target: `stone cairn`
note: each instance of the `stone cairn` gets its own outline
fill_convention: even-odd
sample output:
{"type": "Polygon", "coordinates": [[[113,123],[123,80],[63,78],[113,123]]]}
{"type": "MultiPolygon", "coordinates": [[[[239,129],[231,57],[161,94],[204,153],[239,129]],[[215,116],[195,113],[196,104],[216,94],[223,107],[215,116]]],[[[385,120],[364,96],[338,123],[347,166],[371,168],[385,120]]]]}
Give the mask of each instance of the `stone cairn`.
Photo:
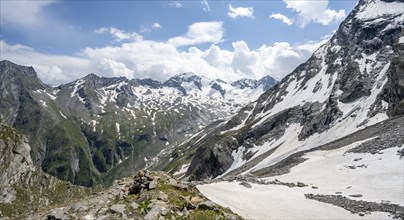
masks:
{"type": "Polygon", "coordinates": [[[145,191],[156,188],[157,184],[157,182],[150,172],[146,170],[141,170],[134,176],[133,181],[134,179],[133,184],[129,189],[128,194],[138,194],[143,191],[145,191]]]}

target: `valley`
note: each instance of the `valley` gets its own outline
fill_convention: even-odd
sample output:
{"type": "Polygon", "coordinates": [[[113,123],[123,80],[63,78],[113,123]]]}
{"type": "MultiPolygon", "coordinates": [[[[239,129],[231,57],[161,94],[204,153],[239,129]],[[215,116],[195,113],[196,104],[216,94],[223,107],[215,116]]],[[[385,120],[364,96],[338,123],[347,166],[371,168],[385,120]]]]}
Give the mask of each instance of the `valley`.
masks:
{"type": "MultiPolygon", "coordinates": [[[[10,60],[0,60],[0,218],[11,219],[293,219],[404,219],[404,2],[400,0],[360,0],[329,38],[314,51],[311,56],[279,81],[269,75],[262,77],[235,79],[226,81],[206,73],[188,72],[172,75],[163,81],[150,78],[104,77],[91,73],[81,78],[55,86],[44,83],[32,66],[21,65],[10,60]]],[[[245,45],[243,53],[234,51],[232,65],[242,65],[241,58],[246,58],[254,52],[245,45]]],[[[223,67],[230,57],[230,50],[220,54],[204,54],[203,57],[217,56],[223,61],[219,69],[223,67]]],[[[192,31],[181,37],[171,38],[166,42],[192,41],[191,37],[197,33],[192,31]]],[[[239,74],[258,69],[247,66],[236,69],[239,74]]],[[[191,47],[180,56],[193,52],[195,60],[199,49],[191,47]]],[[[243,43],[237,42],[232,44],[235,49],[243,43]]],[[[144,38],[138,37],[133,42],[141,42],[144,38]]],[[[280,21],[280,15],[269,16],[280,21]]],[[[262,62],[256,56],[255,63],[262,62]]],[[[295,21],[287,20],[290,26],[295,21]]]]}

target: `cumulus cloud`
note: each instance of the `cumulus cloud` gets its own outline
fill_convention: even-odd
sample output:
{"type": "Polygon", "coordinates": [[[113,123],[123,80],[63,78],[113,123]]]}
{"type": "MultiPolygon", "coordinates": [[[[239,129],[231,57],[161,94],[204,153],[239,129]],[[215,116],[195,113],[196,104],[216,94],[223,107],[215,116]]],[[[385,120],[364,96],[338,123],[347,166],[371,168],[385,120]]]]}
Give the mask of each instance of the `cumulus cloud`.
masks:
{"type": "Polygon", "coordinates": [[[67,82],[95,71],[95,69],[90,60],[87,58],[68,56],[44,54],[36,51],[33,48],[18,44],[11,45],[0,39],[0,50],[1,58],[6,59],[21,65],[33,66],[41,79],[48,83],[55,85],[67,82]]]}
{"type": "Polygon", "coordinates": [[[274,13],[268,18],[270,18],[282,21],[284,23],[290,26],[291,25],[293,24],[294,20],[289,18],[286,16],[282,14],[278,13],[274,13]]]}
{"type": "Polygon", "coordinates": [[[178,39],[165,42],[141,39],[119,42],[111,46],[93,48],[89,47],[83,49],[80,55],[74,56],[64,56],[43,54],[23,45],[12,45],[0,40],[0,52],[3,58],[22,65],[33,65],[41,79],[48,83],[55,84],[71,81],[92,72],[101,76],[124,76],[128,78],[144,78],[148,77],[162,81],[166,80],[171,76],[185,72],[193,72],[213,79],[218,78],[229,82],[244,78],[252,78],[256,79],[269,75],[279,80],[289,73],[297,66],[308,59],[314,50],[328,39],[323,39],[319,41],[310,41],[292,45],[286,42],[277,42],[271,45],[264,45],[257,49],[250,49],[247,43],[243,41],[232,42],[232,49],[227,50],[219,47],[215,42],[220,42],[221,37],[212,38],[201,37],[206,40],[194,40],[205,34],[193,33],[193,28],[189,28],[188,32],[181,37],[194,42],[212,42],[211,46],[205,50],[201,50],[195,47],[191,47],[187,50],[179,49],[178,39]]]}
{"type": "Polygon", "coordinates": [[[109,33],[114,36],[115,40],[114,38],[113,42],[120,42],[126,40],[141,40],[143,37],[135,32],[129,32],[112,27],[107,28],[103,27],[102,28],[96,29],[95,32],[96,33],[100,34],[105,33],[109,33]]]}
{"type": "Polygon", "coordinates": [[[243,17],[252,18],[250,19],[254,18],[254,9],[251,7],[238,7],[234,8],[230,3],[228,6],[228,11],[227,15],[232,18],[235,19],[243,17]]]}
{"type": "Polygon", "coordinates": [[[125,64],[121,62],[117,62],[117,61],[105,58],[102,58],[99,63],[100,64],[100,68],[104,70],[106,72],[108,72],[112,74],[112,76],[117,76],[115,77],[123,76],[130,79],[133,78],[133,70],[127,68],[125,64]]]}
{"type": "Polygon", "coordinates": [[[317,23],[324,25],[328,25],[334,22],[338,22],[342,20],[346,17],[345,10],[340,10],[338,11],[328,8],[328,0],[315,1],[303,0],[298,1],[294,0],[283,0],[286,4],[287,8],[289,8],[298,13],[299,19],[300,27],[304,27],[308,24],[312,22],[317,23]]]}
{"type": "Polygon", "coordinates": [[[178,1],[172,1],[174,2],[169,2],[168,5],[172,7],[178,8],[182,8],[184,6],[178,1]]]}
{"type": "Polygon", "coordinates": [[[224,32],[223,23],[218,21],[213,21],[211,22],[200,22],[194,23],[189,26],[186,34],[182,36],[175,37],[168,40],[168,43],[178,47],[179,46],[193,45],[197,44],[206,43],[219,43],[222,39],[224,32]]]}
{"type": "Polygon", "coordinates": [[[203,0],[202,2],[201,0],[201,4],[203,11],[208,12],[210,11],[210,6],[207,0],[203,0]]]}

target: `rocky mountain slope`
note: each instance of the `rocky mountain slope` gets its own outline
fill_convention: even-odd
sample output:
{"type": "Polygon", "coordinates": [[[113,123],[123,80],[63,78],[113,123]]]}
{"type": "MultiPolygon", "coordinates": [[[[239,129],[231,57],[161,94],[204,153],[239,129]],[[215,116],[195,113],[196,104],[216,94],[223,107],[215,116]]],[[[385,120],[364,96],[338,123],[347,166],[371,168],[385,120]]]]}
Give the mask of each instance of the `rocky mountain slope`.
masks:
{"type": "Polygon", "coordinates": [[[140,171],[134,178],[126,178],[114,181],[111,187],[104,189],[100,187],[87,188],[62,181],[45,173],[33,164],[30,154],[30,148],[25,137],[15,129],[0,123],[0,219],[7,219],[126,219],[131,218],[140,219],[179,218],[202,219],[218,217],[229,219],[242,219],[237,215],[228,210],[212,202],[202,195],[192,184],[179,181],[163,172],[140,171]]]}
{"type": "Polygon", "coordinates": [[[258,100],[242,108],[237,115],[228,120],[217,121],[178,146],[159,155],[161,163],[155,164],[155,169],[163,169],[180,178],[202,181],[198,189],[211,200],[229,208],[246,219],[278,219],[282,218],[325,219],[404,219],[404,165],[403,161],[404,143],[403,87],[404,65],[403,52],[404,44],[403,1],[393,0],[360,0],[355,8],[344,21],[331,39],[317,50],[309,60],[298,67],[278,84],[260,96],[258,100]]]}
{"type": "Polygon", "coordinates": [[[93,194],[73,204],[72,203],[29,216],[34,219],[132,219],[143,219],[147,220],[166,219],[235,219],[242,219],[238,215],[234,214],[229,210],[218,205],[209,200],[200,193],[193,184],[179,181],[175,179],[163,172],[152,172],[141,170],[132,178],[126,178],[114,181],[113,185],[108,189],[93,194]]]}
{"type": "Polygon", "coordinates": [[[281,162],[249,175],[228,175],[224,177],[203,181],[204,185],[197,185],[198,189],[207,197],[217,203],[227,207],[247,219],[279,219],[283,218],[296,219],[402,219],[404,215],[404,160],[404,117],[399,117],[381,122],[342,138],[311,149],[295,153],[281,162]],[[240,197],[244,198],[243,203],[238,202],[240,197]],[[267,212],[257,212],[263,209],[267,212]],[[259,204],[253,203],[260,200],[259,204]]]}
{"type": "Polygon", "coordinates": [[[59,180],[45,173],[38,168],[34,166],[30,154],[30,146],[28,145],[26,137],[14,129],[0,122],[0,218],[9,217],[16,218],[22,214],[32,215],[34,213],[42,211],[47,207],[58,205],[66,201],[76,201],[89,194],[90,190],[83,187],[75,186],[70,183],[59,180]]]}
{"type": "Polygon", "coordinates": [[[175,76],[163,83],[149,79],[105,78],[90,74],[73,82],[54,87],[46,85],[38,78],[33,68],[16,65],[8,61],[0,61],[0,117],[4,122],[25,134],[31,147],[31,155],[35,166],[39,166],[44,171],[63,180],[67,180],[75,184],[91,186],[101,182],[111,182],[117,178],[130,175],[150,162],[149,160],[163,149],[193,134],[208,124],[215,120],[229,117],[253,98],[259,96],[264,90],[277,82],[268,76],[259,81],[243,80],[231,84],[218,80],[212,80],[189,73],[175,76]]]}
{"type": "MultiPolygon", "coordinates": [[[[229,175],[248,174],[264,175],[273,167],[281,168],[287,165],[292,155],[309,150],[344,137],[362,129],[393,117],[403,117],[403,62],[402,55],[404,43],[402,1],[361,0],[345,20],[331,39],[317,50],[307,62],[299,66],[279,83],[260,96],[258,100],[242,108],[237,115],[226,121],[217,122],[194,136],[188,142],[183,142],[179,148],[173,149],[164,155],[170,162],[156,166],[179,175],[184,175],[193,180],[199,180],[229,175]]],[[[396,146],[403,143],[400,138],[396,146]]]]}

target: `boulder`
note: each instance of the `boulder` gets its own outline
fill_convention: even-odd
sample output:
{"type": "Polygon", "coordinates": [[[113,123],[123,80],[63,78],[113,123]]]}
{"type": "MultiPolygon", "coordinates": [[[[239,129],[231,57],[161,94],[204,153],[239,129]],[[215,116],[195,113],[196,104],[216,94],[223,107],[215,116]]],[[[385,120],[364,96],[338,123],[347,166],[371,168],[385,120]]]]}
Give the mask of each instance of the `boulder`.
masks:
{"type": "Polygon", "coordinates": [[[199,205],[199,207],[200,209],[213,210],[218,207],[217,206],[217,205],[211,201],[203,201],[205,202],[201,202],[199,205]]]}
{"type": "Polygon", "coordinates": [[[130,206],[135,210],[139,207],[139,204],[135,202],[133,202],[133,204],[132,202],[130,206]]]}
{"type": "Polygon", "coordinates": [[[239,186],[240,185],[241,185],[247,188],[252,188],[252,187],[249,183],[245,182],[240,182],[239,186]]]}
{"type": "Polygon", "coordinates": [[[297,186],[299,187],[303,187],[307,186],[307,185],[301,182],[297,182],[297,186]]]}
{"type": "Polygon", "coordinates": [[[150,182],[148,186],[148,188],[149,190],[154,189],[157,187],[157,181],[154,181],[154,180],[150,182]]]}
{"type": "Polygon", "coordinates": [[[194,196],[196,197],[192,197],[190,200],[190,202],[197,205],[198,204],[204,200],[200,197],[198,196],[194,196]]]}
{"type": "Polygon", "coordinates": [[[167,200],[168,202],[168,195],[163,192],[159,192],[158,199],[159,199],[166,202],[167,200]]]}
{"type": "Polygon", "coordinates": [[[116,204],[112,205],[109,209],[109,211],[113,213],[117,213],[123,215],[125,210],[126,210],[126,205],[124,204],[116,204]]]}

